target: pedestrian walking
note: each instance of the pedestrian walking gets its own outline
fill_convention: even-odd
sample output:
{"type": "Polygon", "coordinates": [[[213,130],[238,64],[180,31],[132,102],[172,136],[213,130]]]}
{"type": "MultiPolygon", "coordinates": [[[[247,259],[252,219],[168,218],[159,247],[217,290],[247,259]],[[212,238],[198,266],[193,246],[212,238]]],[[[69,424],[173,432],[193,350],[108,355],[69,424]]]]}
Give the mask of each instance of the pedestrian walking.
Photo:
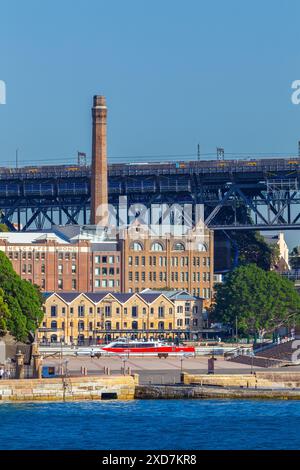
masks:
{"type": "Polygon", "coordinates": [[[0,367],[0,380],[3,379],[4,373],[4,368],[2,367],[0,367]]]}

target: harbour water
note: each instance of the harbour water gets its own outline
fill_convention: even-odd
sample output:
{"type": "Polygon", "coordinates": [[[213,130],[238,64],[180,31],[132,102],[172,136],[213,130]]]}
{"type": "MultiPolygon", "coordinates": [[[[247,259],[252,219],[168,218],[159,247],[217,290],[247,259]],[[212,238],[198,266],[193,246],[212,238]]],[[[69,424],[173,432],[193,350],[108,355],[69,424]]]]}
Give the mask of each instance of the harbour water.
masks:
{"type": "Polygon", "coordinates": [[[136,400],[125,402],[95,402],[0,404],[0,449],[145,449],[154,450],[172,449],[177,450],[192,449],[296,449],[300,447],[300,401],[194,400],[136,400]]]}

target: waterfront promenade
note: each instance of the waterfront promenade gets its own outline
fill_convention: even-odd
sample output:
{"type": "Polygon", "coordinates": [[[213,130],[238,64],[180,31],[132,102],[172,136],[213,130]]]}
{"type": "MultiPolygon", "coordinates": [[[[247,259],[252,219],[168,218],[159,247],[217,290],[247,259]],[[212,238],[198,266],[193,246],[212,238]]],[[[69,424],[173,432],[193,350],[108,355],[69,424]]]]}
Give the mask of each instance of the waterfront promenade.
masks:
{"type": "MultiPolygon", "coordinates": [[[[120,374],[121,368],[130,369],[132,373],[139,374],[141,384],[146,383],[169,384],[180,382],[180,375],[182,371],[199,374],[203,374],[207,373],[207,367],[208,357],[201,356],[188,358],[172,357],[161,359],[154,357],[129,357],[122,356],[94,358],[87,356],[82,357],[64,356],[63,363],[67,362],[68,373],[73,376],[81,374],[82,368],[86,368],[89,375],[96,375],[104,373],[104,368],[109,368],[112,375],[120,374]]],[[[251,367],[247,365],[230,362],[225,360],[221,356],[216,358],[215,365],[215,373],[236,374],[242,373],[247,374],[251,372],[251,367]]],[[[43,365],[46,365],[59,367],[62,362],[60,358],[49,358],[44,358],[43,365]]],[[[252,370],[263,370],[257,367],[252,370]]]]}

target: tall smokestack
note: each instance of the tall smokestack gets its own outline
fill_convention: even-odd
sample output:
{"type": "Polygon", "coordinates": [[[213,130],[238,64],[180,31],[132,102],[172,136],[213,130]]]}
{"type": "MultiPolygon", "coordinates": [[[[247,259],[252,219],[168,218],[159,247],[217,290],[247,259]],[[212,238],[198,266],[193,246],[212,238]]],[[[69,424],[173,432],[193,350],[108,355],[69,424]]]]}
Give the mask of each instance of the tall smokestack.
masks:
{"type": "Polygon", "coordinates": [[[100,223],[101,226],[108,226],[108,200],[107,177],[107,144],[106,139],[107,117],[107,110],[105,97],[96,95],[93,99],[92,117],[93,121],[92,142],[92,164],[91,187],[91,210],[90,223],[93,225],[100,223]]]}

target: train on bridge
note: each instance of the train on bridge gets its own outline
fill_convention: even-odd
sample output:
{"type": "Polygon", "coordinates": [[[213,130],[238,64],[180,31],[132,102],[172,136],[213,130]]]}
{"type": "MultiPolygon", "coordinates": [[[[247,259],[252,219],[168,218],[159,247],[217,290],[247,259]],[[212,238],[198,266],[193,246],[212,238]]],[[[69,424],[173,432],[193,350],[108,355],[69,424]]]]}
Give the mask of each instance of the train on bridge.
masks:
{"type": "MultiPolygon", "coordinates": [[[[223,160],[201,160],[179,161],[143,162],[121,163],[113,163],[108,166],[108,170],[110,175],[125,174],[155,174],[158,172],[161,174],[173,173],[200,172],[207,172],[211,173],[221,171],[234,171],[232,172],[247,171],[250,169],[261,171],[273,171],[294,169],[298,169],[300,165],[300,157],[294,157],[254,159],[250,158],[223,160]]],[[[85,174],[90,172],[90,166],[71,164],[69,165],[51,165],[25,166],[20,168],[8,167],[0,167],[0,178],[4,179],[13,177],[16,178],[20,177],[29,179],[35,176],[46,175],[44,176],[67,174],[73,175],[80,174],[85,174]]]]}

